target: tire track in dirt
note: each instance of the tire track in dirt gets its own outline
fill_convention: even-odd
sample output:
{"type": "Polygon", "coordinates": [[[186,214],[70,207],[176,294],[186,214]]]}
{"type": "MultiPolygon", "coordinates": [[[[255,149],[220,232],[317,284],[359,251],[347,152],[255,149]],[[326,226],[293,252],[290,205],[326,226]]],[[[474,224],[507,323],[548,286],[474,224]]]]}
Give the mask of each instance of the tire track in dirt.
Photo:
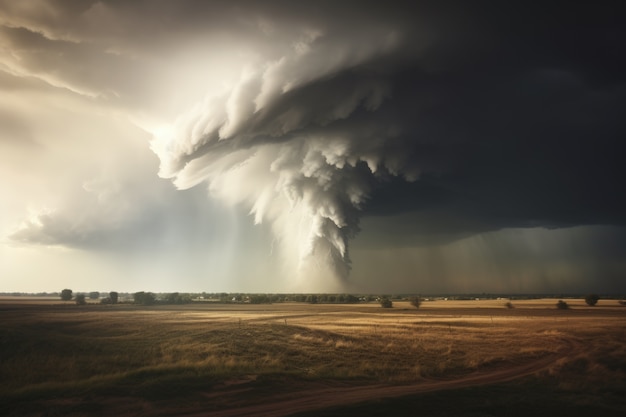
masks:
{"type": "MultiPolygon", "coordinates": [[[[339,387],[305,388],[299,391],[284,393],[277,392],[273,395],[264,396],[262,403],[244,405],[222,410],[211,411],[189,410],[185,412],[177,409],[177,415],[183,415],[187,417],[197,417],[209,415],[213,417],[242,417],[246,416],[265,417],[282,417],[301,412],[354,404],[370,400],[399,397],[416,394],[508,382],[549,369],[558,359],[575,355],[583,349],[581,344],[570,338],[565,338],[560,341],[563,347],[556,353],[547,355],[536,360],[519,365],[515,364],[479,371],[453,379],[428,379],[409,385],[389,385],[381,384],[361,386],[339,387]]],[[[229,395],[228,391],[223,394],[229,395]]]]}

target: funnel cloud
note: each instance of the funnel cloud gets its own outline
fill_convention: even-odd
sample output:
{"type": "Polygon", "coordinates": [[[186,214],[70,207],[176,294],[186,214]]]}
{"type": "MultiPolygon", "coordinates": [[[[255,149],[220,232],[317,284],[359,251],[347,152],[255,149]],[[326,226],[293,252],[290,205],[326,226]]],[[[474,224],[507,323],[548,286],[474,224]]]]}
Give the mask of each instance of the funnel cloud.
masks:
{"type": "Polygon", "coordinates": [[[349,241],[358,233],[360,213],[370,196],[377,178],[394,175],[416,180],[418,171],[403,151],[401,127],[380,109],[392,94],[390,82],[385,76],[364,68],[379,56],[393,53],[398,47],[393,31],[379,39],[366,39],[355,54],[350,50],[351,43],[344,39],[333,40],[333,33],[305,30],[300,40],[289,46],[280,58],[257,64],[257,68],[247,69],[233,87],[220,96],[211,97],[181,117],[168,134],[157,139],[151,144],[161,161],[160,176],[173,179],[178,188],[185,189],[207,181],[211,195],[228,201],[245,205],[257,225],[269,220],[277,239],[296,252],[301,267],[310,256],[327,261],[338,276],[346,276],[349,269],[349,241]],[[337,57],[328,62],[326,56],[337,57]]]}

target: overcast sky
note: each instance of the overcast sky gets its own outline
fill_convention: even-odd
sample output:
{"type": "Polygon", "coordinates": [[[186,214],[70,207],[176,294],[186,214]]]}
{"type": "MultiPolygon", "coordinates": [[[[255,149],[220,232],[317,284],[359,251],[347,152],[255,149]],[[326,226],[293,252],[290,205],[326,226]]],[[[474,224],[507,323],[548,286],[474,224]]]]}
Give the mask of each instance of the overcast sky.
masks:
{"type": "Polygon", "coordinates": [[[0,291],[156,291],[491,293],[626,293],[626,116],[626,30],[613,2],[563,6],[525,2],[271,1],[0,1],[0,291]]]}

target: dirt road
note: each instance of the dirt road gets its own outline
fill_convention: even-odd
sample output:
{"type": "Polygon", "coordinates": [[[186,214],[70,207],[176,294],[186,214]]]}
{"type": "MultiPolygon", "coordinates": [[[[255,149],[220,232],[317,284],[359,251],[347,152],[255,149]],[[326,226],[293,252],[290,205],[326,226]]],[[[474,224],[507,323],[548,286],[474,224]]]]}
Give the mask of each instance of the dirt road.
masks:
{"type": "MultiPolygon", "coordinates": [[[[211,417],[242,417],[246,416],[265,417],[275,417],[286,416],[301,412],[317,410],[338,406],[354,404],[370,400],[399,397],[421,393],[462,388],[507,382],[546,370],[560,358],[574,355],[581,350],[582,346],[571,339],[562,339],[560,348],[557,353],[541,357],[536,360],[521,364],[505,363],[453,379],[428,379],[409,385],[388,385],[382,384],[362,386],[302,386],[302,389],[291,390],[287,393],[276,392],[269,395],[265,395],[255,403],[243,402],[225,409],[210,412],[211,417]]],[[[251,390],[245,389],[246,381],[243,380],[224,389],[221,393],[215,393],[211,395],[239,396],[244,399],[251,390]]],[[[208,415],[206,410],[195,409],[184,410],[168,410],[174,414],[189,417],[198,417],[208,415]]]]}

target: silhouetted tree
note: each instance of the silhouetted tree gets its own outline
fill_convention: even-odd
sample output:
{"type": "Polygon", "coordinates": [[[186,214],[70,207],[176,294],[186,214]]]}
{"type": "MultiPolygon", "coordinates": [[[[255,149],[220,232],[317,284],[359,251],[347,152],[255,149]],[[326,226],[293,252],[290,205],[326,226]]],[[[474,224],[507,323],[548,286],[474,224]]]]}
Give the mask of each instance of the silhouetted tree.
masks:
{"type": "Polygon", "coordinates": [[[96,291],[94,291],[89,293],[89,298],[93,300],[94,299],[98,299],[100,297],[100,293],[96,291]]]}
{"type": "Polygon", "coordinates": [[[110,303],[113,304],[117,304],[118,302],[118,293],[114,291],[111,291],[109,294],[110,303]]]}
{"type": "Polygon", "coordinates": [[[75,301],[77,305],[86,305],[85,294],[77,294],[75,298],[75,301]]]}
{"type": "Polygon", "coordinates": [[[420,297],[418,296],[412,296],[414,297],[410,297],[409,302],[410,300],[410,304],[416,308],[419,308],[421,305],[422,301],[420,297]]]}
{"type": "Polygon", "coordinates": [[[562,309],[564,310],[569,308],[568,304],[564,301],[563,300],[559,300],[556,304],[557,309],[562,309]]]}
{"type": "Polygon", "coordinates": [[[72,298],[72,290],[70,289],[63,289],[60,295],[62,301],[70,301],[72,298]]]}
{"type": "Polygon", "coordinates": [[[381,298],[380,301],[379,300],[381,307],[386,308],[391,308],[393,307],[393,303],[389,298],[385,297],[381,298]]]}
{"type": "Polygon", "coordinates": [[[141,291],[134,294],[133,299],[134,297],[134,302],[137,304],[146,305],[150,305],[154,304],[155,300],[155,296],[153,293],[141,291]]]}
{"type": "Polygon", "coordinates": [[[585,301],[587,305],[591,306],[595,306],[599,300],[601,298],[596,294],[589,294],[585,296],[585,301]]]}

